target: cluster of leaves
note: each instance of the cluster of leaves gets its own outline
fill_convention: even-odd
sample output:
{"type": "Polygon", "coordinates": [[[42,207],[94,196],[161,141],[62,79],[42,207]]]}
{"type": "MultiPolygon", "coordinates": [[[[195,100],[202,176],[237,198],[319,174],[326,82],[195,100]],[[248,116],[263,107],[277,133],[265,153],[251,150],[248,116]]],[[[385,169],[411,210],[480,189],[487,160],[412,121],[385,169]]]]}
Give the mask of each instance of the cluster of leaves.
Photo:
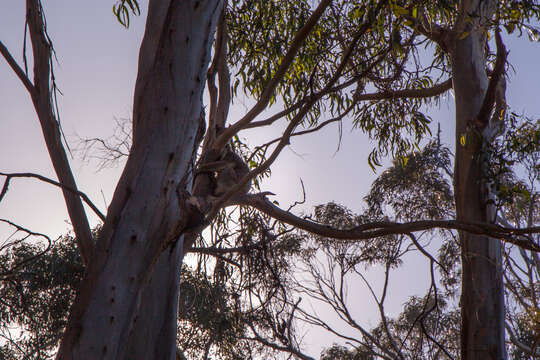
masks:
{"type": "Polygon", "coordinates": [[[395,218],[402,221],[425,220],[435,220],[452,218],[454,213],[453,202],[453,195],[451,185],[451,154],[448,148],[442,145],[436,140],[428,143],[421,152],[411,153],[401,159],[395,160],[393,166],[383,172],[374,182],[371,190],[366,199],[370,214],[374,216],[382,216],[382,214],[393,214],[395,218]]]}
{"type": "Polygon", "coordinates": [[[112,7],[113,13],[117,19],[120,24],[125,27],[128,28],[130,24],[130,14],[137,16],[141,14],[140,6],[137,0],[120,0],[112,7]]]}
{"type": "Polygon", "coordinates": [[[515,222],[520,218],[527,217],[528,204],[533,203],[540,196],[538,186],[540,179],[540,122],[521,117],[514,113],[510,113],[503,136],[493,142],[485,152],[486,157],[490,164],[489,168],[491,172],[487,175],[497,196],[498,206],[506,209],[505,214],[509,220],[515,222]]]}
{"type": "Polygon", "coordinates": [[[203,274],[193,272],[184,266],[182,270],[182,280],[180,288],[180,296],[178,319],[179,330],[178,345],[183,350],[185,355],[197,359],[197,355],[206,353],[212,344],[219,346],[214,350],[216,358],[233,359],[245,359],[245,348],[242,344],[241,340],[245,325],[241,321],[242,314],[238,309],[239,297],[228,290],[223,283],[214,281],[203,274]]]}
{"type": "Polygon", "coordinates": [[[336,359],[343,360],[375,360],[374,356],[369,352],[363,352],[358,349],[351,349],[344,346],[339,345],[335,344],[329,348],[325,349],[321,355],[320,360],[332,360],[336,359]]]}
{"type": "Polygon", "coordinates": [[[538,41],[540,38],[540,29],[536,26],[531,25],[534,21],[540,17],[540,6],[537,1],[526,0],[524,1],[512,0],[501,2],[499,6],[498,18],[503,24],[508,33],[511,34],[515,31],[518,31],[520,36],[526,31],[528,36],[531,41],[538,41]]]}
{"type": "MultiPolygon", "coordinates": [[[[57,346],[67,320],[67,312],[75,296],[75,290],[82,278],[84,269],[76,246],[71,236],[64,236],[55,241],[49,250],[40,256],[16,269],[12,276],[0,283],[0,335],[4,338],[3,345],[0,349],[0,354],[5,358],[48,359],[57,346]]],[[[0,254],[0,264],[8,268],[13,264],[18,264],[27,259],[43,252],[45,245],[21,243],[0,254]]]]}
{"type": "MultiPolygon", "coordinates": [[[[325,118],[334,118],[346,115],[351,117],[355,126],[367,132],[378,144],[369,158],[371,166],[380,165],[380,158],[392,154],[406,155],[428,133],[431,120],[424,112],[424,106],[437,101],[438,97],[426,98],[418,97],[405,100],[389,96],[384,100],[358,101],[359,96],[373,92],[387,95],[402,89],[424,89],[432,86],[442,77],[447,77],[448,65],[444,57],[436,56],[432,64],[422,65],[417,48],[426,40],[418,40],[411,29],[403,25],[406,20],[401,6],[393,3],[389,6],[373,2],[334,1],[327,9],[318,23],[303,42],[291,65],[279,83],[270,103],[284,104],[289,119],[294,118],[301,106],[320,94],[322,98],[312,106],[301,124],[306,127],[316,126],[325,118]],[[325,86],[336,76],[338,81],[330,89],[325,86]],[[350,58],[343,64],[343,59],[351,49],[350,58]],[[400,39],[396,44],[396,33],[400,39]]],[[[258,98],[281,64],[295,35],[308,19],[312,9],[310,1],[270,1],[246,0],[231,3],[227,12],[228,28],[230,34],[228,62],[236,77],[232,86],[234,96],[238,96],[238,88],[242,88],[245,96],[258,98]]],[[[436,15],[434,20],[446,15],[436,15]]]]}

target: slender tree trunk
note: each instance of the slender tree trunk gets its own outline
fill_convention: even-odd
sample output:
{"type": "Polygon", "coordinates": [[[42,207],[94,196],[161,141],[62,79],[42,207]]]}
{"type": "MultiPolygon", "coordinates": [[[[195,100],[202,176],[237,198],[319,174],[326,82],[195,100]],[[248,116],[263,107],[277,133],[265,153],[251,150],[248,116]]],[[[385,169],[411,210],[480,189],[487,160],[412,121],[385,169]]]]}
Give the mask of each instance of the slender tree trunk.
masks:
{"type": "Polygon", "coordinates": [[[63,186],[62,190],[70,219],[72,223],[83,262],[87,265],[92,254],[93,242],[90,226],[80,197],[75,194],[77,187],[73,174],[70,167],[68,158],[63,146],[60,126],[53,109],[53,96],[51,88],[51,61],[52,57],[50,40],[46,37],[44,20],[40,2],[36,0],[26,0],[27,20],[32,47],[34,66],[34,87],[29,91],[40,122],[43,135],[52,164],[59,181],[63,186]]]}
{"type": "Polygon", "coordinates": [[[165,243],[184,215],[182,206],[178,204],[177,190],[179,186],[190,190],[190,173],[195,152],[195,139],[202,107],[202,96],[214,30],[221,7],[221,0],[150,0],[146,29],[140,52],[138,74],[134,97],[133,126],[133,145],[125,168],[118,184],[93,256],[73,307],[57,359],[175,359],[176,314],[178,279],[182,257],[182,237],[175,243],[165,243]]]}
{"type": "MultiPolygon", "coordinates": [[[[465,21],[456,32],[455,46],[452,50],[452,65],[456,107],[456,150],[454,183],[457,215],[458,220],[470,222],[495,222],[495,210],[489,199],[489,189],[487,185],[484,150],[486,142],[490,141],[489,124],[478,124],[478,118],[488,86],[488,77],[486,73],[486,37],[481,28],[482,21],[490,16],[489,1],[472,1],[462,1],[464,14],[478,14],[480,17],[471,17],[472,21],[465,21]],[[465,30],[470,33],[465,38],[462,34],[465,30]]],[[[504,339],[504,306],[501,255],[501,242],[496,239],[464,232],[459,232],[462,251],[462,290],[460,303],[462,320],[461,327],[461,360],[501,360],[506,358],[504,339]]]]}

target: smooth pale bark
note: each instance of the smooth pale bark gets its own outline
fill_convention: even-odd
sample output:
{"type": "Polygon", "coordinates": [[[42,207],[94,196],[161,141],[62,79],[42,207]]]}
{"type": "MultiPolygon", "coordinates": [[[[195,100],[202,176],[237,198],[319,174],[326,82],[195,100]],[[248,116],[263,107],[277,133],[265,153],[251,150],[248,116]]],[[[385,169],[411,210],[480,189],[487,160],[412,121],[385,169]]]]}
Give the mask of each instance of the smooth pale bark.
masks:
{"type": "Polygon", "coordinates": [[[133,126],[133,145],[125,168],[118,184],[93,256],[71,312],[67,329],[56,359],[175,359],[176,316],[178,279],[182,257],[182,238],[176,243],[165,243],[184,215],[177,199],[177,186],[189,188],[196,134],[202,107],[202,95],[216,20],[221,8],[221,0],[196,1],[155,0],[150,2],[145,34],[140,52],[138,74],[134,97],[133,126]]]}
{"type": "MultiPolygon", "coordinates": [[[[489,200],[489,190],[486,177],[483,151],[485,143],[490,141],[489,129],[478,123],[477,118],[483,103],[489,80],[486,73],[486,42],[485,33],[478,27],[479,21],[490,16],[489,1],[465,1],[461,3],[465,14],[480,14],[457,29],[454,47],[451,51],[452,59],[453,83],[455,93],[456,113],[456,150],[454,184],[457,218],[461,221],[491,223],[495,221],[495,211],[489,200]],[[463,31],[470,31],[469,35],[461,39],[463,31]]],[[[496,239],[461,231],[459,235],[462,248],[462,290],[460,303],[462,320],[461,327],[461,360],[501,360],[506,358],[504,339],[504,309],[501,252],[501,242],[496,239]]]]}
{"type": "Polygon", "coordinates": [[[183,253],[183,244],[179,241],[173,252],[165,251],[160,257],[154,268],[149,284],[145,288],[141,297],[140,306],[141,310],[137,316],[137,320],[129,339],[125,359],[174,359],[176,355],[177,321],[180,278],[183,253]]]}

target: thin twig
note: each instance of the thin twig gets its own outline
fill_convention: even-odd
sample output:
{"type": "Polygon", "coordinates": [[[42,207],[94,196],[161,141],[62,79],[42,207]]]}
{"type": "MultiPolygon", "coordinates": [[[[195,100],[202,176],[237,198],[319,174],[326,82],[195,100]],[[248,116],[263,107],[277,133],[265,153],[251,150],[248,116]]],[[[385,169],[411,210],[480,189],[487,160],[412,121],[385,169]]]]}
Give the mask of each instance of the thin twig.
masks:
{"type": "Polygon", "coordinates": [[[34,178],[61,188],[71,192],[81,197],[85,203],[89,206],[102,221],[105,221],[106,216],[102,213],[100,211],[93,203],[86,194],[78,190],[73,189],[67,186],[56,181],[41,175],[33,173],[6,173],[0,172],[0,176],[5,176],[6,178],[2,191],[0,194],[0,201],[1,201],[7,190],[10,178],[34,178]]]}

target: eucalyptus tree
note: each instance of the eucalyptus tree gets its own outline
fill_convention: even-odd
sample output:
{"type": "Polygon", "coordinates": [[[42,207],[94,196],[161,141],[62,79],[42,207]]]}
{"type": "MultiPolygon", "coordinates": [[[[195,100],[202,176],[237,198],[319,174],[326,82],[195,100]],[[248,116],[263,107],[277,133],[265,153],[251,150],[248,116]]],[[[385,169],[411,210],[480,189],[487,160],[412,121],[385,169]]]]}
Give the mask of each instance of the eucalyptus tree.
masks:
{"type": "MultiPolygon", "coordinates": [[[[33,174],[2,174],[6,177],[1,198],[14,178],[27,176],[61,186],[86,272],[73,305],[57,359],[125,359],[172,358],[176,355],[175,338],[180,269],[185,250],[191,248],[202,230],[221,217],[226,208],[239,205],[317,235],[335,239],[356,241],[441,227],[459,230],[463,265],[461,347],[462,359],[504,359],[504,312],[501,263],[501,239],[532,251],[538,251],[538,244],[524,235],[540,231],[536,228],[518,229],[495,225],[495,211],[484,152],[506,120],[504,94],[507,53],[500,35],[501,30],[538,33],[528,22],[537,18],[540,11],[535,2],[466,0],[461,2],[385,1],[322,1],[315,6],[308,1],[224,1],[218,0],[150,1],[134,93],[132,146],[107,214],[102,214],[77,188],[64,148],[55,105],[56,84],[52,69],[54,54],[40,0],[27,0],[27,27],[33,54],[33,81],[1,42],[0,52],[31,96],[59,182],[33,174]],[[370,157],[370,164],[376,166],[384,155],[404,156],[428,131],[430,119],[422,110],[452,87],[456,101],[456,148],[454,182],[457,219],[427,220],[398,223],[383,221],[363,223],[347,229],[346,224],[329,226],[294,215],[267,199],[268,193],[245,193],[251,183],[255,188],[293,136],[312,132],[331,123],[350,119],[378,142],[370,157]],[[282,136],[257,147],[242,161],[236,135],[241,131],[277,124],[284,121],[282,136]],[[238,120],[228,119],[230,102],[240,89],[254,98],[254,105],[238,120]],[[104,222],[95,242],[82,204],[84,200],[104,222]],[[263,119],[263,111],[274,105],[283,107],[272,116],[263,119]],[[209,95],[208,112],[203,110],[202,97],[205,85],[209,95]],[[496,52],[488,48],[488,35],[495,39],[496,52]],[[433,58],[429,64],[423,64],[424,55],[433,58]],[[427,45],[427,55],[419,50],[427,45]]],[[[121,22],[128,26],[130,13],[140,13],[137,0],[120,0],[113,9],[121,22]]],[[[265,236],[264,243],[275,237],[265,236]]]]}
{"type": "MultiPolygon", "coordinates": [[[[502,41],[501,31],[527,33],[533,40],[540,33],[530,22],[538,18],[540,7],[534,2],[460,1],[456,2],[390,1],[375,14],[371,31],[361,36],[353,50],[343,43],[348,39],[355,44],[358,18],[369,17],[373,3],[349,2],[336,7],[331,6],[328,15],[314,33],[327,41],[306,41],[305,56],[301,55],[290,76],[290,87],[284,86],[280,90],[290,111],[295,112],[306,101],[329,90],[322,85],[333,73],[327,70],[345,55],[351,54],[342,80],[335,86],[326,103],[335,120],[347,114],[358,127],[362,128],[378,141],[378,147],[370,154],[370,161],[376,165],[381,154],[403,155],[411,146],[410,138],[402,135],[407,132],[417,139],[425,133],[429,120],[423,113],[423,107],[451,88],[454,92],[456,113],[455,128],[454,190],[457,220],[476,223],[497,223],[496,197],[499,190],[491,173],[488,149],[503,130],[509,113],[505,98],[507,59],[508,53],[502,41]],[[369,59],[376,59],[381,54],[385,57],[380,62],[370,63],[369,59]],[[419,50],[424,45],[428,51],[419,50]]],[[[504,336],[504,313],[501,242],[493,237],[459,229],[462,266],[461,299],[461,358],[466,359],[505,359],[504,336]]],[[[251,15],[239,17],[240,26],[230,29],[249,29],[247,42],[235,32],[242,48],[233,59],[256,83],[248,81],[247,91],[259,94],[264,83],[265,73],[274,73],[274,67],[280,64],[280,46],[283,36],[281,31],[258,31],[249,25],[270,22],[283,26],[283,22],[271,18],[288,9],[286,5],[262,19],[249,12],[250,7],[239,7],[233,14],[244,11],[251,15]],[[260,47],[267,43],[275,45],[261,54],[260,47]],[[275,48],[276,56],[263,57],[275,48]]],[[[323,110],[315,105],[307,117],[315,123],[323,110]]],[[[301,6],[294,15],[302,19],[301,6]]],[[[259,7],[273,9],[259,3],[259,7]]],[[[231,52],[237,49],[231,44],[231,52]]]]}

